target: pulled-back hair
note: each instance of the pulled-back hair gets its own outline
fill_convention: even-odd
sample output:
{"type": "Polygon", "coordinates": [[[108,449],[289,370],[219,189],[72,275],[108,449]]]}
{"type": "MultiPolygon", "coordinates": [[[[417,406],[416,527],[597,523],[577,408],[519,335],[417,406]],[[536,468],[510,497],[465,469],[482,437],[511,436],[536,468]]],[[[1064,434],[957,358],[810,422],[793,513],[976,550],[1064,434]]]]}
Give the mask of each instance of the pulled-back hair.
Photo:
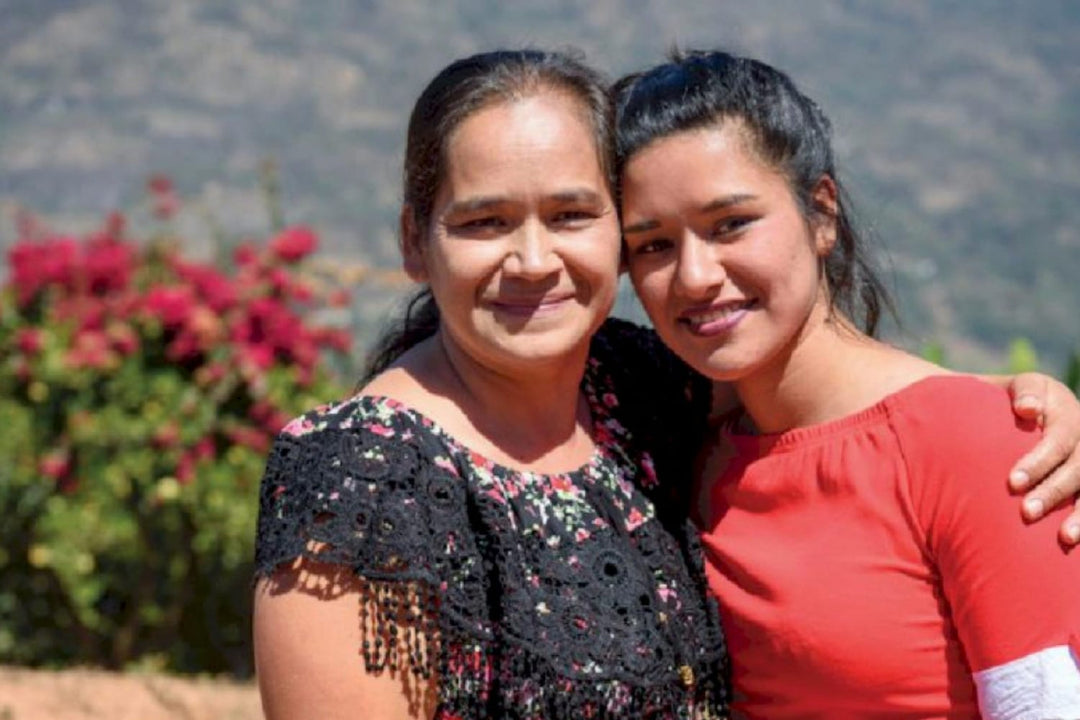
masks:
{"type": "Polygon", "coordinates": [[[883,310],[893,312],[893,305],[883,284],[878,277],[852,217],[851,202],[836,173],[831,140],[831,124],[818,105],[800,91],[786,74],[763,62],[718,51],[674,51],[668,62],[622,78],[612,87],[616,117],[615,148],[617,177],[621,177],[629,158],[653,142],[677,133],[729,122],[737,123],[747,136],[749,149],[768,165],[785,176],[806,220],[812,221],[827,210],[814,205],[814,191],[823,176],[831,177],[837,188],[837,244],[824,261],[831,313],[837,309],[871,336],[875,334],[883,310]]]}
{"type": "MultiPolygon", "coordinates": [[[[613,190],[614,180],[611,106],[607,83],[603,76],[585,64],[575,53],[525,49],[485,52],[455,61],[443,69],[420,94],[410,116],[407,133],[403,177],[403,201],[421,237],[429,233],[435,197],[446,174],[446,146],[453,132],[471,115],[496,103],[528,98],[546,90],[562,91],[577,100],[593,134],[598,162],[609,188],[613,190]]],[[[409,300],[403,316],[382,335],[371,354],[361,384],[365,383],[387,367],[407,350],[437,332],[440,323],[439,311],[429,288],[424,287],[409,300]]]]}

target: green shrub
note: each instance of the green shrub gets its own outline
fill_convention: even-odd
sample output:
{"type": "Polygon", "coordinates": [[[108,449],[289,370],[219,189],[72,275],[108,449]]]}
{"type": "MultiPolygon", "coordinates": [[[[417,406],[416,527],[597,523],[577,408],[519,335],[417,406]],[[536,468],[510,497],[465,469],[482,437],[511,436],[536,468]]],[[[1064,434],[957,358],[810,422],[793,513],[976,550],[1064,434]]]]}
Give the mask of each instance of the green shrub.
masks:
{"type": "MultiPolygon", "coordinates": [[[[250,673],[249,624],[250,579],[258,484],[271,438],[291,416],[342,394],[343,388],[325,368],[326,355],[346,352],[351,341],[342,330],[311,324],[311,313],[328,305],[304,269],[317,237],[303,226],[284,229],[263,246],[240,244],[225,270],[183,258],[178,239],[136,243],[125,237],[123,217],[113,214],[102,230],[83,238],[59,237],[25,221],[9,254],[8,279],[0,293],[0,589],[0,662],[32,665],[89,664],[118,668],[140,665],[170,670],[250,673]]],[[[172,213],[170,187],[160,179],[154,189],[161,214],[172,213]]]]}

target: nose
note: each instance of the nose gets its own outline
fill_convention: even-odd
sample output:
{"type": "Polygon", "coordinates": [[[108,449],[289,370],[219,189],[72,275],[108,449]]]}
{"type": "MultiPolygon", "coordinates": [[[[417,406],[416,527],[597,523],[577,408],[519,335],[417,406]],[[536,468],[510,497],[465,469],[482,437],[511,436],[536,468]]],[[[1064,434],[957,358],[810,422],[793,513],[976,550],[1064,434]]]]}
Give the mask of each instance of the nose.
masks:
{"type": "Polygon", "coordinates": [[[699,297],[709,294],[723,284],[727,277],[720,251],[715,244],[709,243],[692,232],[686,231],[680,244],[675,277],[675,283],[678,290],[688,297],[699,297]]]}
{"type": "Polygon", "coordinates": [[[529,220],[519,226],[511,239],[511,246],[504,263],[505,270],[509,273],[528,279],[539,279],[558,271],[562,264],[554,246],[556,240],[542,222],[529,220]]]}

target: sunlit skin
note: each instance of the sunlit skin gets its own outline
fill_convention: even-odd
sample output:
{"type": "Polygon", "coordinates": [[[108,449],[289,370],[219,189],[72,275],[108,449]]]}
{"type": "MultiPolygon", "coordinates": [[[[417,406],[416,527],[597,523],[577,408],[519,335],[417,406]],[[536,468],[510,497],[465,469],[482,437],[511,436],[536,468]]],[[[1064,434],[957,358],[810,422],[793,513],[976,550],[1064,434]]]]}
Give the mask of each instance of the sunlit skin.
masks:
{"type": "MultiPolygon", "coordinates": [[[[842,317],[828,313],[828,293],[817,262],[834,244],[835,187],[826,177],[813,195],[818,212],[806,213],[796,201],[785,178],[754,154],[739,125],[731,123],[666,136],[645,147],[628,161],[622,177],[624,236],[631,279],[659,335],[691,365],[712,379],[733,381],[743,402],[762,430],[780,430],[839,417],[926,374],[943,371],[855,332],[842,317]],[[845,388],[845,393],[823,393],[812,403],[806,395],[833,382],[845,388]],[[868,364],[883,370],[880,379],[859,371],[868,364]]],[[[1052,449],[1060,443],[1075,445],[1075,431],[1064,426],[1077,421],[1076,403],[1058,386],[1051,405],[1064,423],[1016,465],[1040,474],[1050,472],[1052,449]]],[[[1040,499],[1042,511],[1024,503],[1025,518],[1034,519],[1075,492],[1077,473],[1075,459],[1030,494],[1029,500],[1040,499]]],[[[1080,508],[1061,525],[1061,542],[1072,546],[1080,536],[1080,508]]],[[[1028,387],[1047,382],[1044,378],[1028,375],[1019,377],[1013,395],[1024,398],[1028,387]]],[[[1026,473],[1013,471],[1012,485],[1020,488],[1026,473]]]]}
{"type": "MultiPolygon", "coordinates": [[[[731,122],[663,137],[636,154],[626,166],[623,183],[624,234],[631,277],[644,306],[663,340],[695,369],[714,380],[732,382],[748,411],[763,430],[773,431],[827,419],[847,407],[841,392],[823,406],[804,402],[803,385],[815,386],[843,370],[844,360],[829,357],[842,345],[861,354],[904,361],[915,372],[929,372],[933,367],[860,335],[830,308],[821,262],[835,244],[835,185],[826,177],[815,187],[812,212],[805,214],[791,191],[787,179],[755,155],[740,124],[731,122]]],[[[862,389],[867,403],[886,384],[878,377],[862,389]]]]}
{"type": "Polygon", "coordinates": [[[559,92],[547,91],[510,102],[500,102],[471,115],[451,134],[446,151],[446,174],[435,201],[429,233],[406,228],[406,266],[413,278],[428,283],[440,307],[444,341],[462,357],[496,372],[502,369],[520,371],[521,364],[566,364],[569,357],[585,357],[591,335],[597,330],[614,304],[619,261],[617,214],[596,153],[582,150],[596,146],[580,103],[559,92]]]}
{"type": "Polygon", "coordinates": [[[770,364],[781,360],[825,321],[829,311],[818,266],[836,238],[832,223],[823,220],[812,228],[799,211],[784,178],[751,156],[737,127],[729,125],[681,133],[655,142],[634,156],[626,167],[623,183],[624,233],[631,279],[661,338],[687,362],[714,380],[738,380],[754,373],[769,372],[770,364]]]}

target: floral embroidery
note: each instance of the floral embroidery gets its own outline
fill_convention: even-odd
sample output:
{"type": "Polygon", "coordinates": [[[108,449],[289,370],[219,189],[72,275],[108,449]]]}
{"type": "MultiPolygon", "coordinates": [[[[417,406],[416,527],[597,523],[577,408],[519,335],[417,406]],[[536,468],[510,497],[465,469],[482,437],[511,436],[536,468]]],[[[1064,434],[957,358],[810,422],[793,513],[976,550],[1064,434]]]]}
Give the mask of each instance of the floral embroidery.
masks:
{"type": "MultiPolygon", "coordinates": [[[[263,483],[256,564],[262,576],[299,554],[343,564],[377,586],[377,602],[365,610],[382,627],[408,638],[407,664],[423,676],[438,676],[439,720],[497,717],[541,720],[556,718],[611,718],[704,719],[726,717],[726,658],[714,602],[707,600],[697,537],[684,514],[674,509],[661,518],[657,504],[668,500],[645,491],[658,488],[658,457],[690,456],[679,435],[690,437],[673,418],[692,420],[694,414],[662,411],[636,384],[640,377],[658,378],[656,372],[633,371],[633,362],[649,361],[650,333],[610,320],[595,342],[582,388],[591,408],[596,452],[587,464],[573,472],[545,475],[504,467],[462,445],[429,418],[389,398],[359,397],[319,409],[290,424],[276,442],[263,483]],[[438,652],[427,646],[425,636],[439,635],[438,652]]],[[[395,661],[396,651],[374,641],[362,650],[367,669],[376,671],[395,661]]],[[[661,476],[680,482],[669,463],[661,476]]]]}

